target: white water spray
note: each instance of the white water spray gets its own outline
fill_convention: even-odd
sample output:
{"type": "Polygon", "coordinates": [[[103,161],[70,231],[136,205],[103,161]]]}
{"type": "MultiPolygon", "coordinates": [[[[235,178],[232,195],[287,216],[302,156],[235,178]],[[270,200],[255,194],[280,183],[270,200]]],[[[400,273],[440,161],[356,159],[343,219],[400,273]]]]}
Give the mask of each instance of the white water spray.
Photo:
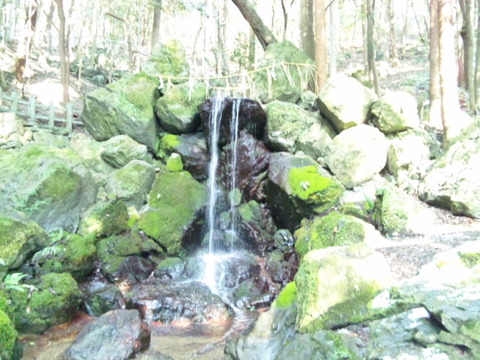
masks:
{"type": "Polygon", "coordinates": [[[232,105],[232,109],[231,138],[231,152],[232,150],[231,161],[230,196],[229,195],[230,211],[230,230],[229,230],[231,239],[230,250],[234,250],[234,242],[237,236],[237,199],[237,169],[238,153],[237,149],[238,145],[239,115],[241,99],[233,99],[232,105]]]}

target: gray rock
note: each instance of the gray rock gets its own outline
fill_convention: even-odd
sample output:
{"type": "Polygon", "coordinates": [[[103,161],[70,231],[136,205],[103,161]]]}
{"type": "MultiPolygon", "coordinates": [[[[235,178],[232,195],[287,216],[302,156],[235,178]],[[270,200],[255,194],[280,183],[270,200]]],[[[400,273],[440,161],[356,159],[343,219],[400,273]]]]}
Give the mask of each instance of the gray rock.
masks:
{"type": "Polygon", "coordinates": [[[326,162],[331,171],[346,188],[352,188],[360,184],[370,180],[386,166],[388,143],[386,140],[385,135],[375,128],[367,125],[362,124],[348,129],[335,137],[327,149],[326,162]]]}
{"type": "Polygon", "coordinates": [[[136,354],[148,348],[150,344],[151,334],[147,324],[142,321],[138,310],[112,310],[90,323],[81,331],[72,345],[68,348],[64,354],[63,359],[68,360],[126,360],[132,358],[136,354]]]}
{"type": "Polygon", "coordinates": [[[109,139],[103,144],[100,155],[105,162],[116,168],[121,168],[133,160],[145,160],[147,152],[147,147],[135,141],[127,135],[119,135],[109,139]]]}
{"type": "Polygon", "coordinates": [[[98,238],[102,238],[121,233],[128,229],[128,213],[127,208],[124,202],[120,200],[113,200],[109,201],[96,203],[85,211],[82,217],[78,233],[83,236],[94,236],[98,238]]]}
{"type": "Polygon", "coordinates": [[[319,95],[317,102],[321,113],[332,125],[338,132],[340,132],[351,127],[364,123],[367,119],[372,103],[379,99],[372,90],[364,86],[356,79],[340,74],[328,79],[319,95]]]}
{"type": "Polygon", "coordinates": [[[423,179],[419,187],[419,195],[422,200],[432,205],[451,210],[454,214],[465,215],[476,218],[480,218],[480,183],[478,180],[478,165],[480,161],[480,148],[478,139],[480,136],[480,127],[477,123],[467,129],[463,133],[437,160],[423,179]]]}
{"type": "Polygon", "coordinates": [[[113,199],[123,200],[127,206],[134,206],[138,211],[147,201],[147,196],[151,189],[155,178],[155,171],[152,166],[144,161],[137,160],[133,160],[122,168],[115,171],[107,178],[105,189],[108,199],[113,199]]]}
{"type": "Polygon", "coordinates": [[[336,134],[329,124],[316,113],[305,111],[295,104],[275,101],[268,104],[266,108],[267,120],[267,124],[265,140],[267,145],[274,151],[286,151],[292,153],[301,151],[306,155],[315,159],[325,155],[325,149],[331,143],[332,139],[336,134]]]}
{"type": "Polygon", "coordinates": [[[399,91],[388,92],[377,101],[372,104],[371,109],[373,117],[373,124],[381,130],[385,134],[398,132],[417,127],[420,125],[420,121],[417,110],[417,104],[415,98],[411,95],[407,93],[399,91]]]}

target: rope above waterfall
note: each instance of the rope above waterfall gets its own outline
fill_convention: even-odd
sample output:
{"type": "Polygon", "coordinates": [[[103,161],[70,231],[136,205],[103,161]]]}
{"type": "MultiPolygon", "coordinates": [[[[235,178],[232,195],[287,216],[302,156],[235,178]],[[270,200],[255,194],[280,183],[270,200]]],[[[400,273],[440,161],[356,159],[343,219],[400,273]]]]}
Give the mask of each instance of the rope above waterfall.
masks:
{"type": "Polygon", "coordinates": [[[244,70],[239,73],[224,75],[200,76],[183,76],[159,75],[160,84],[159,89],[168,89],[173,86],[174,82],[189,81],[191,92],[196,83],[201,82],[205,83],[205,92],[207,97],[211,90],[225,90],[221,93],[230,94],[235,91],[246,96],[254,97],[255,93],[254,76],[260,73],[265,73],[267,78],[268,90],[269,97],[271,97],[273,83],[277,77],[276,71],[278,67],[284,74],[291,87],[298,85],[303,89],[307,88],[311,84],[318,93],[317,77],[317,73],[315,65],[302,63],[281,62],[275,64],[261,67],[251,70],[244,70]],[[292,74],[292,68],[295,69],[301,83],[297,85],[292,74]],[[225,80],[225,86],[220,86],[211,82],[225,80]]]}

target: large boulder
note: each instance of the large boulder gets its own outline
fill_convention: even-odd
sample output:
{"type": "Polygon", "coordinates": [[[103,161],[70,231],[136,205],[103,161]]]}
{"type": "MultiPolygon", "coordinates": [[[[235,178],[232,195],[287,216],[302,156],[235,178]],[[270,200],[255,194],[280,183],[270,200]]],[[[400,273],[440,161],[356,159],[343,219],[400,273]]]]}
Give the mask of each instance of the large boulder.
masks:
{"type": "Polygon", "coordinates": [[[150,150],[154,150],[159,128],[154,116],[153,107],[158,96],[156,90],[159,85],[159,79],[145,75],[143,72],[130,77],[124,78],[103,88],[98,89],[88,94],[85,99],[82,115],[87,130],[96,140],[103,141],[118,135],[127,135],[139,143],[147,146],[150,150]]]}
{"type": "Polygon", "coordinates": [[[292,153],[300,151],[314,159],[325,155],[325,150],[336,134],[329,124],[320,117],[317,113],[309,112],[292,103],[275,101],[268,104],[265,110],[267,115],[267,125],[265,137],[265,141],[268,147],[274,151],[284,151],[292,153]]]}
{"type": "Polygon", "coordinates": [[[0,305],[0,359],[9,359],[16,360],[15,352],[17,333],[14,326],[13,322],[11,320],[3,310],[0,305]]]}
{"type": "Polygon", "coordinates": [[[174,255],[178,254],[182,249],[182,244],[190,226],[195,222],[197,214],[205,204],[207,192],[205,186],[198,182],[187,172],[171,172],[158,174],[151,191],[149,195],[148,208],[140,215],[139,224],[139,228],[165,248],[169,254],[174,255]]]}
{"type": "Polygon", "coordinates": [[[38,224],[31,220],[21,213],[6,213],[0,215],[0,280],[2,280],[9,269],[16,268],[23,264],[24,261],[35,252],[47,246],[49,242],[48,234],[38,224]]]}
{"type": "Polygon", "coordinates": [[[128,213],[127,208],[124,202],[120,200],[111,200],[113,201],[101,202],[96,202],[93,206],[86,210],[82,218],[78,233],[85,236],[93,236],[98,238],[102,238],[121,233],[128,229],[128,213]]]}
{"type": "Polygon", "coordinates": [[[327,149],[326,162],[332,172],[345,187],[350,189],[373,178],[377,174],[386,166],[387,157],[388,143],[384,134],[377,129],[367,125],[362,124],[348,129],[335,137],[327,149]]]}
{"type": "Polygon", "coordinates": [[[107,194],[107,198],[113,200],[122,200],[128,206],[134,206],[138,211],[147,201],[147,196],[150,191],[155,178],[155,171],[153,167],[145,161],[137,160],[133,160],[122,168],[115,171],[107,178],[107,182],[105,186],[105,190],[107,194]]]}
{"type": "Polygon", "coordinates": [[[297,294],[298,312],[296,326],[297,330],[302,333],[312,333],[322,329],[331,329],[353,323],[359,323],[370,317],[369,303],[378,293],[392,284],[389,266],[385,258],[364,244],[356,244],[356,245],[337,247],[311,251],[304,256],[295,279],[297,294]]]}
{"type": "Polygon", "coordinates": [[[411,95],[407,93],[399,91],[388,92],[377,101],[372,104],[371,109],[373,117],[372,122],[377,127],[385,134],[398,132],[417,127],[420,125],[420,121],[417,110],[417,104],[415,98],[411,95]]]}
{"type": "Polygon", "coordinates": [[[319,165],[309,157],[299,157],[286,153],[273,153],[270,158],[270,163],[266,188],[267,204],[274,218],[280,226],[292,230],[297,227],[301,219],[316,214],[321,214],[326,212],[335,205],[345,189],[339,183],[331,178],[322,175],[319,171],[319,165]]]}
{"type": "Polygon", "coordinates": [[[264,56],[259,62],[257,68],[259,69],[254,76],[254,89],[256,94],[260,99],[264,103],[274,100],[296,103],[300,98],[303,92],[308,89],[311,81],[314,81],[315,67],[315,62],[291,43],[286,41],[284,42],[276,42],[268,46],[265,51],[264,56]]]}
{"type": "Polygon", "coordinates": [[[23,138],[25,131],[23,124],[23,120],[14,113],[6,113],[2,112],[0,115],[0,147],[4,146],[9,148],[20,144],[23,138]]]}
{"type": "Polygon", "coordinates": [[[321,113],[332,125],[338,132],[340,132],[351,127],[364,123],[368,118],[371,106],[378,98],[372,90],[364,86],[357,80],[342,74],[339,74],[328,79],[320,93],[317,102],[321,113]]]}
{"type": "Polygon", "coordinates": [[[81,360],[85,359],[98,360],[125,360],[130,359],[138,353],[147,349],[150,345],[151,333],[146,323],[141,319],[138,311],[134,310],[112,310],[91,322],[81,331],[72,345],[64,353],[63,359],[68,360],[81,360]]]}
{"type": "Polygon", "coordinates": [[[200,120],[198,116],[198,106],[206,99],[206,84],[197,83],[192,86],[188,83],[184,83],[169,88],[164,95],[157,100],[155,110],[161,126],[166,131],[174,134],[178,134],[192,132],[197,129],[200,124],[200,120]]]}
{"type": "Polygon", "coordinates": [[[478,164],[480,160],[480,145],[478,139],[480,136],[480,126],[474,124],[464,131],[463,135],[442,154],[431,168],[423,179],[419,187],[419,195],[422,200],[432,205],[451,210],[454,214],[465,215],[476,218],[480,218],[480,184],[478,180],[478,164]]]}
{"type": "Polygon", "coordinates": [[[41,333],[53,326],[69,321],[74,315],[78,308],[81,301],[81,293],[76,282],[70,274],[66,273],[50,273],[40,277],[38,283],[32,284],[34,291],[30,293],[24,289],[12,290],[9,295],[12,301],[15,316],[14,317],[16,327],[20,332],[29,333],[41,333]]]}
{"type": "Polygon", "coordinates": [[[44,228],[48,232],[63,229],[74,233],[78,229],[81,212],[95,201],[97,190],[97,185],[90,174],[82,158],[76,155],[72,149],[68,148],[61,149],[35,145],[24,147],[14,152],[4,151],[0,153],[0,187],[2,191],[0,195],[0,209],[21,211],[44,228]]]}
{"type": "Polygon", "coordinates": [[[429,167],[433,164],[434,160],[441,152],[440,144],[424,129],[416,128],[390,135],[388,137],[390,144],[388,151],[387,162],[387,167],[390,173],[395,177],[398,187],[409,192],[416,192],[418,188],[420,181],[425,175],[429,167]]]}
{"type": "Polygon", "coordinates": [[[146,146],[138,143],[128,136],[126,135],[118,135],[107,140],[103,145],[101,152],[101,156],[104,161],[116,168],[121,168],[133,160],[146,160],[147,150],[146,146]]]}
{"type": "Polygon", "coordinates": [[[164,43],[157,44],[153,47],[151,55],[141,67],[141,71],[150,76],[155,78],[159,78],[163,81],[170,81],[174,84],[178,84],[187,81],[189,76],[189,67],[184,47],[178,40],[172,39],[164,43]]]}

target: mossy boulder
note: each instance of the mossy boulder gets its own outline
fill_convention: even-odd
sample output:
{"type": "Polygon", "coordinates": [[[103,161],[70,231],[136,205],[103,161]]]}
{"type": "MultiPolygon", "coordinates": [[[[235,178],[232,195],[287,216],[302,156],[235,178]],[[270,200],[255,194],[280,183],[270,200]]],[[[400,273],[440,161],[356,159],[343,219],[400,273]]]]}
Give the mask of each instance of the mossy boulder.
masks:
{"type": "Polygon", "coordinates": [[[96,240],[94,236],[83,237],[77,234],[61,233],[61,238],[56,242],[50,246],[51,251],[42,256],[42,252],[37,253],[33,258],[34,263],[40,265],[43,271],[47,272],[64,273],[69,273],[78,281],[82,280],[91,273],[96,254],[96,248],[95,244],[96,240]]]}
{"type": "Polygon", "coordinates": [[[128,217],[129,217],[127,208],[124,202],[120,200],[111,200],[113,201],[99,202],[87,210],[82,219],[79,231],[79,234],[85,236],[93,236],[98,238],[102,238],[121,233],[128,230],[128,217]]]}
{"type": "Polygon", "coordinates": [[[163,96],[157,100],[155,108],[156,114],[163,129],[174,134],[178,134],[195,131],[200,124],[200,119],[198,115],[198,107],[206,98],[206,84],[198,83],[192,86],[188,83],[184,83],[169,88],[163,96]]]}
{"type": "Polygon", "coordinates": [[[24,212],[28,217],[35,221],[48,232],[63,229],[74,233],[78,228],[79,218],[82,211],[94,202],[98,188],[83,160],[70,148],[61,149],[37,145],[29,145],[15,151],[0,151],[0,167],[2,171],[0,175],[0,209],[24,212]]]}
{"type": "Polygon", "coordinates": [[[178,84],[187,81],[189,76],[189,67],[184,47],[177,39],[172,39],[167,42],[161,43],[155,45],[149,58],[141,67],[142,72],[152,77],[164,79],[166,81],[170,81],[174,84],[178,84]]]}
{"type": "Polygon", "coordinates": [[[88,94],[85,98],[82,116],[87,130],[96,140],[103,141],[118,135],[127,135],[139,143],[145,145],[150,149],[154,149],[159,129],[154,114],[153,107],[158,97],[157,88],[159,84],[159,79],[140,73],[123,79],[109,85],[105,88],[100,88],[88,94]]]}
{"type": "Polygon", "coordinates": [[[296,240],[295,244],[295,248],[298,254],[302,257],[312,250],[322,249],[332,246],[341,246],[352,245],[357,243],[364,242],[369,234],[374,231],[373,226],[362,221],[352,216],[347,215],[343,215],[336,211],[334,211],[323,217],[316,217],[310,220],[304,220],[301,227],[295,231],[294,236],[296,240]]]}
{"type": "Polygon", "coordinates": [[[29,257],[34,253],[48,245],[49,239],[48,235],[38,224],[31,220],[21,213],[0,213],[0,281],[3,279],[9,269],[18,268],[29,257]]]}
{"type": "Polygon", "coordinates": [[[371,110],[373,117],[373,124],[385,134],[398,132],[413,128],[420,127],[420,121],[417,110],[417,104],[415,98],[410,94],[400,91],[389,91],[377,101],[371,105],[371,110]]]}
{"type": "Polygon", "coordinates": [[[265,51],[264,56],[259,62],[257,68],[262,69],[255,73],[254,78],[255,91],[263,103],[275,100],[290,102],[294,103],[298,101],[304,91],[308,89],[310,82],[314,80],[314,74],[315,62],[304,53],[287,40],[283,42],[276,42],[268,46],[265,51]]]}
{"type": "Polygon", "coordinates": [[[328,145],[336,134],[328,122],[322,119],[318,114],[304,110],[295,104],[277,101],[273,101],[267,105],[265,110],[267,117],[267,124],[265,138],[266,145],[271,149],[275,151],[286,151],[292,153],[299,151],[315,159],[325,155],[325,150],[328,145]]]}
{"type": "Polygon", "coordinates": [[[76,282],[70,274],[66,273],[49,273],[41,277],[38,283],[34,285],[36,289],[29,295],[28,291],[11,290],[10,295],[15,313],[14,317],[16,329],[23,333],[42,333],[52,326],[60,324],[70,320],[74,315],[81,301],[81,293],[76,282]]]}
{"type": "Polygon", "coordinates": [[[337,132],[341,132],[346,129],[363,123],[368,119],[372,103],[379,99],[372,90],[363,85],[357,80],[342,74],[339,74],[328,79],[321,91],[317,100],[318,106],[322,115],[330,122],[337,132]]]}
{"type": "Polygon", "coordinates": [[[127,135],[119,135],[109,139],[102,145],[101,156],[104,161],[116,168],[121,168],[133,160],[145,160],[147,153],[147,147],[144,145],[137,142],[127,135]]]}
{"type": "Polygon", "coordinates": [[[293,282],[288,283],[281,292],[280,292],[275,301],[275,304],[277,308],[287,308],[291,306],[295,303],[296,299],[297,291],[295,282],[291,281],[293,282]]]}
{"type": "Polygon", "coordinates": [[[351,246],[334,247],[318,250],[312,250],[304,256],[295,279],[297,291],[297,302],[298,312],[296,326],[297,330],[302,333],[313,333],[319,330],[337,328],[349,324],[362,322],[372,317],[369,308],[370,301],[380,292],[392,284],[388,263],[384,257],[364,244],[356,244],[351,246]]]}
{"type": "Polygon", "coordinates": [[[267,200],[267,204],[274,218],[280,226],[292,230],[297,227],[301,219],[312,215],[325,213],[336,204],[344,190],[341,184],[329,177],[323,176],[320,172],[318,164],[310,158],[306,157],[299,157],[286,153],[275,153],[271,155],[268,176],[268,180],[266,186],[267,200]]]}
{"type": "Polygon", "coordinates": [[[158,174],[150,193],[148,202],[149,208],[140,215],[139,224],[139,228],[165,248],[170,255],[177,255],[182,249],[182,241],[190,225],[194,223],[197,212],[199,212],[205,204],[207,192],[205,186],[197,181],[187,172],[176,172],[162,173],[158,174]]]}
{"type": "Polygon", "coordinates": [[[107,182],[105,186],[105,190],[107,194],[107,198],[111,200],[121,200],[128,206],[134,206],[138,211],[147,201],[147,196],[150,191],[155,178],[155,171],[153,166],[144,161],[138,160],[132,160],[122,168],[115,171],[107,178],[107,182]]]}
{"type": "Polygon", "coordinates": [[[14,324],[4,311],[0,307],[0,359],[13,360],[20,359],[15,356],[17,333],[15,329],[14,324]]]}
{"type": "Polygon", "coordinates": [[[176,172],[183,171],[184,169],[182,160],[180,155],[175,153],[172,153],[167,160],[166,165],[166,170],[170,172],[176,172]]]}

